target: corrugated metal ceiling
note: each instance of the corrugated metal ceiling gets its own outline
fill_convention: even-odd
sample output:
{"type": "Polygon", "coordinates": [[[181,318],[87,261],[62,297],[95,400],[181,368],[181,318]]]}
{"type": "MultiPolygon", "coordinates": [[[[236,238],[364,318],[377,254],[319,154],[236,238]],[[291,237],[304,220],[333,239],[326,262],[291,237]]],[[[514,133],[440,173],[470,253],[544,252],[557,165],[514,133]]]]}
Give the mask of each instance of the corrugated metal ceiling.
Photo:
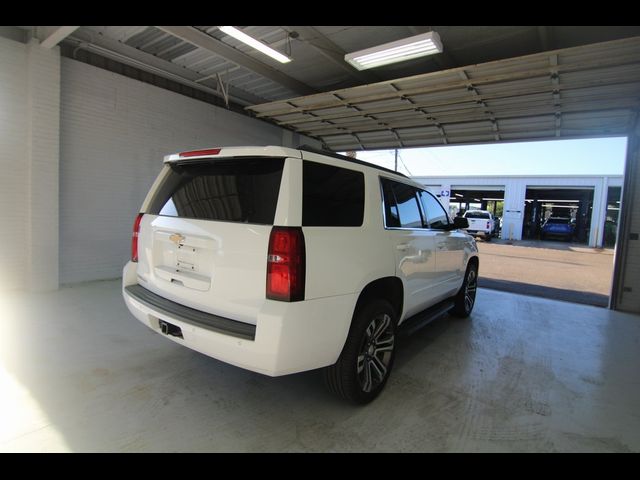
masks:
{"type": "Polygon", "coordinates": [[[259,117],[321,140],[332,150],[354,150],[500,141],[626,135],[632,116],[640,107],[640,36],[596,45],[559,50],[432,73],[247,107],[259,117]]]}
{"type": "Polygon", "coordinates": [[[131,60],[131,65],[183,83],[222,97],[227,90],[229,101],[245,106],[258,117],[319,139],[334,150],[388,148],[410,146],[625,134],[629,119],[639,103],[639,27],[432,26],[240,26],[243,31],[293,58],[292,62],[282,65],[221,32],[216,26],[172,27],[140,26],[95,26],[79,28],[64,41],[75,49],[84,48],[119,61],[131,60]],[[439,33],[446,50],[441,54],[360,72],[345,63],[343,54],[432,30],[439,33]],[[615,41],[595,46],[577,46],[607,40],[615,41]]]}

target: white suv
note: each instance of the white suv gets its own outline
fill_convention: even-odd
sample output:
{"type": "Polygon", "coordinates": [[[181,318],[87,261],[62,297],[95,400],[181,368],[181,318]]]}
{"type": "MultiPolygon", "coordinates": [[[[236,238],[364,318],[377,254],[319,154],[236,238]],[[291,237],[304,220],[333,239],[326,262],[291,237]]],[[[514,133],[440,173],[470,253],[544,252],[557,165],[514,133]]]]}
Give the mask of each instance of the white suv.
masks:
{"type": "Polygon", "coordinates": [[[336,154],[304,148],[260,147],[230,147],[179,153],[165,157],[164,166],[150,190],[135,221],[132,242],[132,257],[123,270],[123,297],[131,313],[144,324],[180,344],[233,365],[274,377],[323,367],[328,389],[359,404],[374,399],[385,385],[393,364],[399,325],[407,332],[448,311],[458,316],[469,316],[475,301],[479,261],[475,240],[461,229],[468,225],[461,217],[452,222],[438,200],[417,183],[396,172],[336,154]]]}

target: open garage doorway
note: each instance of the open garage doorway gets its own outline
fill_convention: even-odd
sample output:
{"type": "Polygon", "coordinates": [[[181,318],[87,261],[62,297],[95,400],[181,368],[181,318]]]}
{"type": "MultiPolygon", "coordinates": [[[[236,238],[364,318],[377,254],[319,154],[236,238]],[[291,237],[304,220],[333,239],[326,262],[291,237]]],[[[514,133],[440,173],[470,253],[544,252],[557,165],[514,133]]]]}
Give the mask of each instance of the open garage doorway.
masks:
{"type": "MultiPolygon", "coordinates": [[[[471,209],[489,210],[498,218],[501,228],[489,242],[479,238],[477,242],[481,260],[479,286],[483,287],[604,307],[608,306],[612,280],[614,255],[617,240],[626,147],[626,138],[611,139],[571,140],[485,145],[436,147],[398,150],[399,168],[438,197],[452,217],[471,209]],[[541,235],[544,222],[550,218],[564,218],[572,229],[571,239],[555,235],[541,235]]],[[[392,169],[396,166],[394,152],[390,150],[386,160],[379,152],[357,152],[357,158],[372,161],[392,169]]]]}
{"type": "Polygon", "coordinates": [[[528,240],[539,239],[543,241],[564,241],[587,245],[593,229],[597,228],[596,224],[592,224],[594,192],[593,188],[570,187],[556,188],[529,186],[525,195],[524,218],[522,230],[522,239],[528,240]]]}

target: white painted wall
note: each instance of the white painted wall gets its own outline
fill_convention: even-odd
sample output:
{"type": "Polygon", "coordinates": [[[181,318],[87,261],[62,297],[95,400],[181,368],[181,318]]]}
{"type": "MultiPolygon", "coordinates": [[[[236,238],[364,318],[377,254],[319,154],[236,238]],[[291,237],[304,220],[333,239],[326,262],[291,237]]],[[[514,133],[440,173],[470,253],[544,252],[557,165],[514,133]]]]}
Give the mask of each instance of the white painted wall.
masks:
{"type": "Polygon", "coordinates": [[[60,197],[60,283],[68,283],[118,277],[130,254],[130,238],[134,218],[150,186],[161,168],[164,155],[185,150],[224,145],[275,145],[296,146],[300,136],[258,120],[67,58],[62,58],[60,197]]]}
{"type": "Polygon", "coordinates": [[[27,94],[27,45],[0,37],[0,199],[2,227],[0,238],[0,289],[9,288],[24,288],[26,281],[26,218],[28,214],[27,189],[26,139],[28,113],[26,100],[27,94]]]}
{"type": "Polygon", "coordinates": [[[0,245],[0,289],[20,289],[28,287],[33,290],[47,290],[56,289],[58,285],[58,191],[60,60],[58,48],[44,50],[35,39],[26,44],[0,37],[0,203],[2,207],[0,245]]]}
{"type": "Polygon", "coordinates": [[[622,232],[620,227],[618,234],[626,236],[626,245],[616,252],[617,273],[619,277],[613,281],[618,284],[618,289],[616,303],[616,308],[627,312],[640,313],[640,181],[640,121],[638,121],[635,128],[630,134],[627,156],[626,173],[629,177],[624,187],[629,190],[623,193],[623,202],[627,202],[625,215],[627,224],[626,232],[622,232]]]}

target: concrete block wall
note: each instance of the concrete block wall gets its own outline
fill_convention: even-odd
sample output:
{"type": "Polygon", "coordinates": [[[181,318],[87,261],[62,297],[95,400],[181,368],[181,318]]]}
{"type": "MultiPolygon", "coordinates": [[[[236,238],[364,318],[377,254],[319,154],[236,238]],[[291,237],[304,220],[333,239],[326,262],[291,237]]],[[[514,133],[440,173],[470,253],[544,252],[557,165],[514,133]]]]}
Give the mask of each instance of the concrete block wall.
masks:
{"type": "Polygon", "coordinates": [[[26,144],[26,134],[28,122],[27,99],[27,45],[0,37],[0,197],[1,218],[2,224],[0,239],[0,289],[23,288],[26,284],[27,251],[25,247],[27,231],[26,219],[28,214],[26,144]]]}
{"type": "Polygon", "coordinates": [[[258,120],[67,58],[62,58],[60,192],[60,282],[64,284],[118,277],[130,255],[130,238],[134,218],[150,186],[161,168],[164,155],[180,151],[222,145],[276,145],[295,146],[306,141],[298,135],[258,120]]]}
{"type": "Polygon", "coordinates": [[[0,37],[0,169],[0,203],[2,207],[0,245],[0,289],[14,289],[51,290],[58,288],[58,191],[60,62],[59,49],[43,49],[35,39],[28,44],[0,37]]]}
{"type": "Polygon", "coordinates": [[[28,68],[27,99],[29,103],[28,113],[27,148],[29,211],[27,218],[27,264],[29,288],[37,291],[58,289],[58,285],[59,211],[58,199],[59,195],[60,80],[60,56],[58,47],[51,49],[42,48],[36,40],[32,40],[27,47],[28,68]]]}

